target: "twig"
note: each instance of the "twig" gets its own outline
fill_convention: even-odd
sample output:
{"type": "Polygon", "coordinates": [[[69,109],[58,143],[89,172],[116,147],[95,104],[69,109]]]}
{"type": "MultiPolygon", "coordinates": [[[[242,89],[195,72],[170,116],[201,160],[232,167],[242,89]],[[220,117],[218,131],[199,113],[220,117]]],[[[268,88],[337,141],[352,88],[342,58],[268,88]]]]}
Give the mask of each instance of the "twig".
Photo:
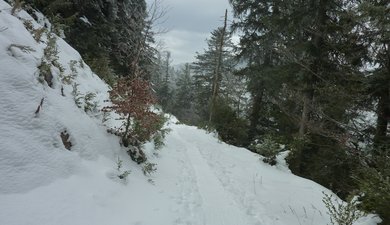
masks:
{"type": "Polygon", "coordinates": [[[293,214],[293,216],[294,214],[297,219],[300,225],[302,225],[302,224],[297,214],[293,208],[289,205],[289,207],[291,211],[293,214]]]}
{"type": "Polygon", "coordinates": [[[35,115],[39,115],[38,114],[40,111],[43,105],[44,99],[45,98],[42,98],[39,105],[38,106],[36,112],[35,110],[35,115]]]}

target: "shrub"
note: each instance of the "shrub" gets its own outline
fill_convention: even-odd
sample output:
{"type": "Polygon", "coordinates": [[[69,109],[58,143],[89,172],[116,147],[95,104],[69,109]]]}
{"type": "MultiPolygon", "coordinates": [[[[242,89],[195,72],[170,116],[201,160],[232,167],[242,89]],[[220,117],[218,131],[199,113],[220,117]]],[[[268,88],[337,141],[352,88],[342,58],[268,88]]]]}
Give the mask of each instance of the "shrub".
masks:
{"type": "Polygon", "coordinates": [[[44,56],[48,61],[53,63],[57,61],[58,61],[59,57],[58,56],[58,50],[57,45],[56,43],[57,39],[55,35],[49,32],[47,36],[47,44],[45,49],[44,50],[44,56]]]}
{"type": "Polygon", "coordinates": [[[209,124],[210,128],[215,128],[222,141],[224,141],[230,144],[238,146],[245,146],[247,143],[247,121],[244,119],[239,117],[236,112],[232,109],[226,101],[222,99],[218,99],[214,109],[214,114],[212,124],[209,124]]]}
{"type": "Polygon", "coordinates": [[[88,113],[89,112],[96,112],[98,107],[98,103],[95,101],[94,100],[96,96],[96,94],[91,92],[87,92],[83,98],[84,98],[84,111],[88,113]]]}
{"type": "Polygon", "coordinates": [[[148,162],[147,162],[143,165],[142,170],[145,176],[149,175],[147,176],[149,176],[153,173],[157,171],[157,167],[156,169],[157,164],[148,162]]]}
{"type": "Polygon", "coordinates": [[[152,137],[160,131],[164,122],[163,117],[151,111],[152,105],[156,103],[156,100],[152,94],[149,82],[145,80],[138,78],[131,79],[127,78],[121,78],[110,92],[110,98],[113,106],[104,107],[103,111],[114,111],[120,115],[123,121],[123,125],[117,129],[114,133],[120,136],[122,142],[125,147],[131,147],[128,151],[131,158],[136,162],[141,163],[145,161],[146,157],[141,148],[142,144],[151,140],[152,137]]]}
{"type": "Polygon", "coordinates": [[[52,65],[58,68],[61,73],[65,72],[63,67],[62,67],[58,61],[58,51],[56,43],[56,38],[53,34],[49,33],[48,36],[48,40],[46,48],[44,50],[44,57],[43,55],[42,61],[39,67],[38,66],[39,71],[40,71],[38,80],[39,80],[42,84],[45,80],[49,86],[49,87],[53,87],[53,75],[51,69],[52,65]]]}
{"type": "Polygon", "coordinates": [[[78,88],[79,84],[75,83],[72,86],[73,90],[72,91],[73,98],[75,103],[78,108],[82,108],[82,103],[83,105],[82,101],[83,97],[79,91],[78,92],[78,88]]]}
{"type": "Polygon", "coordinates": [[[372,162],[370,163],[376,166],[362,168],[359,175],[356,179],[358,183],[361,196],[359,199],[361,201],[360,206],[364,210],[377,213],[383,219],[382,224],[390,224],[390,167],[390,149],[388,145],[384,150],[383,146],[376,148],[383,149],[372,157],[372,162]]]}
{"type": "Polygon", "coordinates": [[[22,19],[23,23],[23,24],[28,31],[32,32],[34,30],[32,22],[29,20],[22,19]]]}
{"type": "Polygon", "coordinates": [[[16,12],[20,11],[22,9],[23,3],[21,0],[14,0],[14,2],[12,6],[11,13],[11,15],[15,16],[16,12]]]}
{"type": "Polygon", "coordinates": [[[75,60],[71,60],[69,63],[69,65],[71,72],[69,75],[65,75],[61,77],[63,78],[61,79],[64,84],[68,84],[68,85],[72,84],[72,83],[76,77],[78,72],[77,73],[76,64],[79,63],[75,60]]]}
{"type": "Polygon", "coordinates": [[[42,61],[40,65],[38,66],[39,72],[39,74],[38,81],[43,84],[45,80],[49,87],[52,87],[53,85],[53,81],[52,83],[53,77],[51,69],[51,65],[46,62],[47,61],[42,61]]]}
{"type": "Polygon", "coordinates": [[[264,156],[263,161],[263,162],[267,163],[271,165],[275,165],[277,163],[276,161],[276,157],[279,153],[281,150],[280,145],[274,141],[272,137],[269,136],[265,136],[261,142],[252,144],[250,147],[251,150],[263,156],[264,156]]]}
{"type": "Polygon", "coordinates": [[[323,192],[324,196],[323,198],[323,202],[328,210],[328,213],[330,217],[331,223],[333,225],[353,225],[353,223],[365,215],[366,214],[358,210],[357,204],[357,200],[358,199],[354,198],[347,202],[341,202],[337,200],[337,198],[327,194],[323,192]]]}
{"type": "Polygon", "coordinates": [[[128,176],[131,172],[130,170],[122,171],[122,165],[123,161],[118,157],[117,164],[118,178],[121,179],[126,180],[128,176]]]}
{"type": "Polygon", "coordinates": [[[98,102],[94,100],[96,96],[96,94],[91,92],[88,92],[84,95],[81,94],[78,89],[79,84],[75,83],[72,86],[73,90],[72,91],[73,98],[75,103],[78,108],[83,108],[86,113],[91,112],[96,112],[98,107],[98,102]]]}
{"type": "Polygon", "coordinates": [[[165,146],[164,140],[166,135],[169,131],[169,129],[162,129],[153,136],[153,142],[155,150],[159,150],[160,149],[164,146],[165,146]]]}
{"type": "Polygon", "coordinates": [[[109,85],[112,87],[114,86],[117,80],[117,78],[114,72],[111,68],[110,61],[108,56],[94,56],[96,57],[87,56],[85,59],[87,63],[91,68],[94,73],[95,73],[103,80],[109,85]]]}
{"type": "Polygon", "coordinates": [[[47,31],[45,27],[41,27],[43,28],[34,29],[32,30],[34,39],[36,42],[40,42],[43,35],[43,34],[47,31]]]}

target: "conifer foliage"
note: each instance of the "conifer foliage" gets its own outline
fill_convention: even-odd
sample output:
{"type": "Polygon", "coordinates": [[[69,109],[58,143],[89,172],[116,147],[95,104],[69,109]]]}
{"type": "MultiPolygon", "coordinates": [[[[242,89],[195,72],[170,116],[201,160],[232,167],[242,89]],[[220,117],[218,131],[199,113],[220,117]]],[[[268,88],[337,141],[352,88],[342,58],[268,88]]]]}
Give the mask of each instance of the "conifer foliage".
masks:
{"type": "Polygon", "coordinates": [[[358,193],[362,194],[361,207],[375,211],[384,219],[383,224],[389,224],[388,197],[388,187],[389,173],[381,169],[381,161],[388,161],[390,137],[389,127],[390,111],[389,85],[390,75],[389,38],[390,6],[388,1],[375,0],[361,1],[326,0],[301,1],[291,0],[256,0],[250,1],[230,0],[235,16],[232,29],[240,31],[239,58],[247,63],[239,72],[249,79],[249,89],[252,99],[249,121],[249,142],[265,141],[268,135],[273,135],[292,151],[287,159],[292,172],[315,181],[331,189],[345,200],[350,195],[358,193]],[[371,121],[359,122],[371,113],[376,115],[371,121]],[[376,156],[381,160],[371,160],[376,156]]]}

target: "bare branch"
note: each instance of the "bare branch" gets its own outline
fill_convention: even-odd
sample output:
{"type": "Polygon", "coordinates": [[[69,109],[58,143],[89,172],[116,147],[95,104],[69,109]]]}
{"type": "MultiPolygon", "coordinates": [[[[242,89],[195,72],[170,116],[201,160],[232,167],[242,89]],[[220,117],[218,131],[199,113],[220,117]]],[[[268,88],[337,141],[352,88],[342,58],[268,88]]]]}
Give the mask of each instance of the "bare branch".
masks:
{"type": "Polygon", "coordinates": [[[170,9],[169,7],[163,6],[163,0],[154,0],[150,6],[148,10],[148,16],[147,23],[152,27],[159,27],[157,31],[154,31],[154,34],[157,35],[161,34],[166,33],[170,30],[166,28],[161,28],[160,26],[166,22],[168,18],[167,15],[170,9]]]}

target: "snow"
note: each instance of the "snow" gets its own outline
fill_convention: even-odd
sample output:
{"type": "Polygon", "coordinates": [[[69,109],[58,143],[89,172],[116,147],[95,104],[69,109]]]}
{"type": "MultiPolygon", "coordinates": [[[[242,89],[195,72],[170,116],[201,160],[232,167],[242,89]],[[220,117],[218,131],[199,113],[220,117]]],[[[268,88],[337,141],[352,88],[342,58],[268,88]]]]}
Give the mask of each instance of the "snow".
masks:
{"type": "Polygon", "coordinates": [[[85,23],[90,26],[92,26],[92,25],[86,16],[83,16],[79,18],[81,20],[85,23]]]}
{"type": "MultiPolygon", "coordinates": [[[[273,167],[263,163],[257,155],[245,149],[234,147],[221,142],[211,134],[197,128],[179,124],[172,116],[167,125],[171,130],[166,139],[166,146],[160,150],[154,150],[151,143],[144,145],[150,162],[157,164],[157,172],[148,177],[144,175],[140,166],[131,161],[121,146],[117,137],[106,132],[108,127],[112,127],[119,122],[112,119],[103,125],[101,112],[87,113],[76,106],[72,94],[72,86],[61,82],[59,71],[54,70],[54,88],[38,82],[38,70],[45,46],[46,36],[38,44],[23,24],[22,20],[30,20],[35,28],[43,26],[23,11],[18,12],[17,17],[10,15],[11,6],[0,0],[0,27],[8,27],[0,33],[0,105],[2,109],[0,116],[0,224],[13,225],[105,225],[109,224],[122,225],[279,225],[324,225],[330,222],[322,201],[323,192],[330,193],[327,189],[311,181],[292,175],[283,161],[284,155],[278,157],[279,166],[273,167]],[[72,150],[65,149],[59,134],[65,130],[71,135],[72,150]],[[123,181],[117,177],[121,172],[116,170],[118,157],[123,161],[122,171],[130,170],[131,174],[123,181]],[[8,50],[11,44],[30,46],[35,51],[25,52],[15,47],[8,50]],[[33,114],[44,97],[43,107],[38,114],[33,114]],[[62,85],[65,96],[60,95],[62,85]]],[[[73,82],[78,84],[81,95],[91,92],[95,94],[100,110],[106,103],[109,87],[94,74],[87,65],[78,63],[76,76],[73,82]]],[[[82,62],[81,55],[59,37],[57,41],[59,62],[65,69],[65,74],[71,73],[70,61],[82,62]]],[[[375,225],[379,219],[367,215],[354,225],[375,225]]],[[[42,15],[38,15],[41,21],[46,21],[42,15]]]]}

